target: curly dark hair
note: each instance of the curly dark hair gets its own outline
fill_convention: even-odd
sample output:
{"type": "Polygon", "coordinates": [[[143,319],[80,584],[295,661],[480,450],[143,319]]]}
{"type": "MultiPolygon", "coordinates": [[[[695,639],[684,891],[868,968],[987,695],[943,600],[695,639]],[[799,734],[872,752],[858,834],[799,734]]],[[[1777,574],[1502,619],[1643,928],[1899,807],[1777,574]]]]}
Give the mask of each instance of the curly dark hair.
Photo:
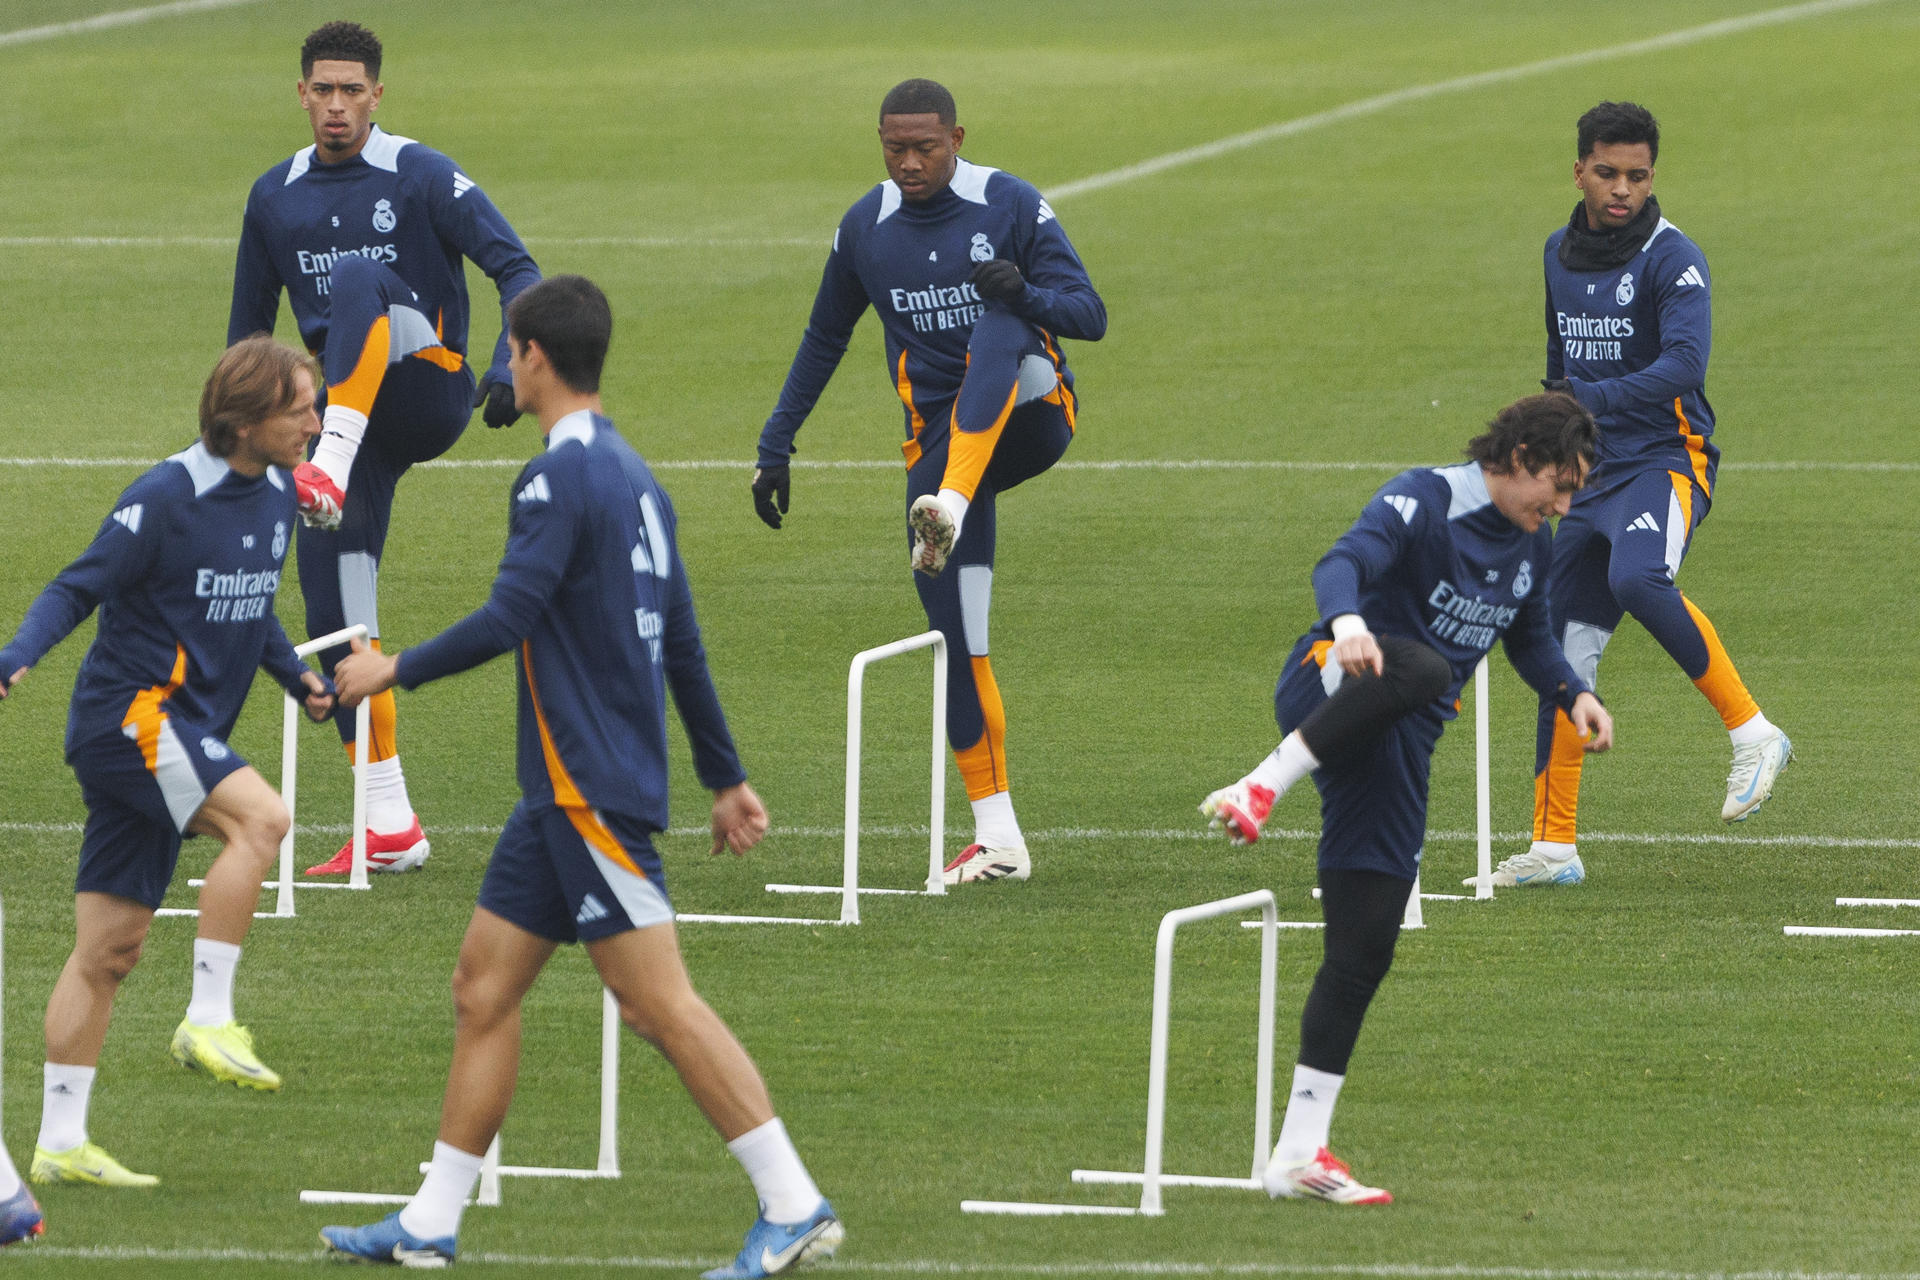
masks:
{"type": "Polygon", "coordinates": [[[321,26],[308,35],[301,49],[301,72],[303,79],[309,77],[316,61],[358,62],[364,65],[370,80],[379,82],[382,59],[382,45],[375,34],[360,24],[347,21],[334,21],[321,26]]]}
{"type": "Polygon", "coordinates": [[[1651,161],[1658,162],[1660,126],[1652,113],[1636,103],[1603,101],[1584,114],[1577,123],[1577,159],[1585,159],[1599,144],[1644,143],[1649,146],[1651,161]]]}
{"type": "Polygon", "coordinates": [[[1503,408],[1489,424],[1487,431],[1469,441],[1465,456],[1497,474],[1512,474],[1516,450],[1522,465],[1531,475],[1549,467],[1558,473],[1578,473],[1578,460],[1584,459],[1590,468],[1597,458],[1598,430],[1592,414],[1570,395],[1559,391],[1528,396],[1503,408]]]}

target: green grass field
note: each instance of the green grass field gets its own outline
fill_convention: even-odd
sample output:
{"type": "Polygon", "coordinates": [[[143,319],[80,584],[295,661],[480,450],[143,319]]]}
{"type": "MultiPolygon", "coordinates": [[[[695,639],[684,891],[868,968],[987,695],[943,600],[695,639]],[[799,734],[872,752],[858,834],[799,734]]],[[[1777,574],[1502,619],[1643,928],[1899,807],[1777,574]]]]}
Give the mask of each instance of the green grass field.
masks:
{"type": "MultiPolygon", "coordinates": [[[[872,114],[889,84],[930,74],[956,91],[969,154],[1047,190],[1110,307],[1108,340],[1071,346],[1084,413],[1068,463],[1003,502],[993,652],[1011,716],[1014,789],[1037,858],[1034,882],[936,900],[868,899],[860,929],[683,927],[694,978],[757,1056],[790,1129],[850,1228],[838,1269],[859,1274],[1588,1277],[1918,1273],[1920,942],[1783,938],[1783,923],[1902,924],[1899,912],[1837,910],[1836,894],[1913,894],[1916,792],[1905,710],[1919,653],[1906,567],[1920,562],[1912,408],[1911,109],[1920,9],[1898,0],[1834,5],[1634,51],[1604,50],[1761,11],[1767,0],[1593,5],[1358,3],[777,4],[471,3],[363,6],[388,48],[383,123],[455,156],[516,224],[543,267],[600,280],[619,317],[605,401],[674,494],[717,682],[776,832],[743,863],[704,857],[704,799],[681,752],[668,873],[682,911],[813,914],[829,901],[770,898],[762,883],[838,878],[846,661],[924,626],[900,560],[897,417],[870,320],[803,434],[788,528],[774,535],[750,514],[746,469],[803,325],[832,225],[881,172],[872,114]],[[1124,1202],[1123,1189],[1070,1186],[1070,1169],[1139,1167],[1154,929],[1164,911],[1265,886],[1312,919],[1314,804],[1292,796],[1257,853],[1202,841],[1195,803],[1271,748],[1275,669],[1312,612],[1309,565],[1399,466],[1451,460],[1478,424],[1540,376],[1540,241],[1570,210],[1573,119],[1603,96],[1645,101],[1666,126],[1658,195],[1712,261],[1719,306],[1710,388],[1727,461],[1683,580],[1801,756],[1757,819],[1729,833],[1716,819],[1728,748],[1715,716],[1642,631],[1624,627],[1601,676],[1621,741],[1587,776],[1583,889],[1429,906],[1369,1016],[1333,1131],[1337,1148],[1399,1200],[1380,1212],[1175,1188],[1161,1220],[962,1217],[961,1198],[1124,1202]],[[1097,184],[1129,165],[1420,86],[1441,86],[1195,162],[1097,184]]],[[[55,465],[49,460],[156,459],[190,441],[196,394],[223,341],[234,237],[248,183],[310,139],[293,95],[298,41],[337,5],[275,0],[27,41],[3,33],[89,17],[127,0],[7,0],[0,21],[0,636],[86,540],[140,464],[55,465]]],[[[298,1205],[302,1186],[411,1190],[431,1145],[453,1026],[446,982],[494,832],[513,802],[508,664],[402,696],[404,760],[436,851],[427,869],[362,895],[315,893],[249,938],[237,999],[286,1092],[242,1097],[180,1072],[165,1050],[186,998],[191,925],[161,920],[120,1001],[93,1098],[92,1136],[164,1185],[150,1193],[45,1188],[48,1238],[0,1265],[57,1277],[299,1274],[320,1258],[316,1228],[362,1214],[298,1205]]],[[[730,1257],[753,1210],[748,1184],[655,1054],[626,1043],[619,1182],[508,1182],[505,1205],[468,1214],[460,1262],[503,1274],[687,1273],[730,1257]]],[[[67,695],[92,627],[45,660],[0,710],[0,888],[6,896],[6,1148],[26,1160],[36,1132],[43,1004],[69,946],[80,799],[60,754],[67,695]]],[[[440,467],[405,482],[382,579],[389,644],[421,640],[481,601],[503,540],[507,484],[536,434],[475,427],[440,467]]],[[[1258,946],[1226,921],[1192,928],[1179,945],[1167,1168],[1246,1173],[1258,946]]],[[[562,954],[530,999],[521,1091],[503,1137],[510,1163],[592,1163],[598,989],[582,955],[562,954]]],[[[926,661],[883,665],[868,680],[867,881],[911,886],[925,862],[926,661]]],[[[1532,698],[1495,663],[1495,856],[1517,850],[1531,799],[1532,698]]],[[[1472,872],[1472,751],[1463,725],[1436,757],[1429,890],[1472,872]]],[[[329,854],[346,827],[347,781],[324,731],[309,730],[301,854],[329,854]]],[[[1282,935],[1281,1080],[1318,942],[1282,935]]],[[[261,688],[234,743],[275,777],[279,705],[261,688]]],[[[475,274],[476,351],[493,341],[491,285],[475,274]]],[[[191,844],[171,901],[212,854],[191,844]]],[[[971,830],[955,774],[947,829],[971,830]]]]}

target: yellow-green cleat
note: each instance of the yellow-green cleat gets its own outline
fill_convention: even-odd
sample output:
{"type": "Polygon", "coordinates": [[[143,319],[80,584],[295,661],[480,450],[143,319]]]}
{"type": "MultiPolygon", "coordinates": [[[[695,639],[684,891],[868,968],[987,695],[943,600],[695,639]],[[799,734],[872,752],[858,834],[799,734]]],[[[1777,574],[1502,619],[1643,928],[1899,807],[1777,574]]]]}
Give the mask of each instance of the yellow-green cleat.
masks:
{"type": "Polygon", "coordinates": [[[254,1053],[251,1031],[233,1020],[219,1026],[200,1026],[184,1020],[175,1031],[171,1045],[172,1057],[182,1065],[192,1070],[204,1071],[217,1081],[255,1090],[276,1091],[281,1087],[281,1077],[263,1064],[254,1053]]]}
{"type": "Polygon", "coordinates": [[[160,1181],[157,1176],[130,1171],[97,1145],[88,1141],[64,1151],[51,1152],[37,1145],[28,1177],[37,1184],[74,1183],[112,1187],[142,1188],[156,1186],[160,1181]]]}

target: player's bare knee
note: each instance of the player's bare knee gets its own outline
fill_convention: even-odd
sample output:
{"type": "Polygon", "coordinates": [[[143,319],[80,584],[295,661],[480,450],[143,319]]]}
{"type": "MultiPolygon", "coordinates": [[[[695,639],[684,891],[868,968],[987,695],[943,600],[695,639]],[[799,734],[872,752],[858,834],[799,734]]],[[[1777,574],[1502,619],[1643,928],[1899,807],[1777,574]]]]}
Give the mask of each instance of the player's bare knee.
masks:
{"type": "Polygon", "coordinates": [[[518,1007],[518,1001],[512,997],[506,985],[481,969],[467,963],[464,958],[456,964],[451,983],[451,992],[457,1023],[464,1027],[491,1027],[512,1014],[518,1007]]]}

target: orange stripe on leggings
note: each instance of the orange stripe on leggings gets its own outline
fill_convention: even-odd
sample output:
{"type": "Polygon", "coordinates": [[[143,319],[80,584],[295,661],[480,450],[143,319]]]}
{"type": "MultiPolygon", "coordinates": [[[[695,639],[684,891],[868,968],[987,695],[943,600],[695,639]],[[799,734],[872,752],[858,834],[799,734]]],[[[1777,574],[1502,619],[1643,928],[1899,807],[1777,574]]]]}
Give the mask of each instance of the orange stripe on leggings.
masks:
{"type": "Polygon", "coordinates": [[[1009,388],[1006,400],[993,423],[981,431],[963,431],[957,420],[957,396],[953,413],[950,418],[950,446],[947,466],[940,487],[956,491],[971,501],[1010,417],[1018,391],[1017,379],[1015,385],[1009,388]]]}
{"type": "Polygon", "coordinates": [[[376,400],[388,366],[391,346],[389,320],[384,314],[377,317],[370,327],[360,355],[353,369],[346,379],[327,388],[328,403],[369,415],[376,400]]]}
{"type": "MultiPolygon", "coordinates": [[[[393,692],[389,690],[368,699],[370,735],[367,747],[367,761],[372,764],[397,757],[397,701],[393,692]]],[[[355,745],[351,740],[343,743],[350,764],[355,757],[355,745]]],[[[373,638],[369,643],[373,650],[378,651],[382,648],[378,638],[373,638]]]]}
{"type": "Polygon", "coordinates": [[[1564,711],[1556,711],[1547,768],[1536,776],[1533,836],[1535,840],[1571,844],[1576,842],[1577,813],[1581,775],[1585,756],[1582,740],[1564,711]]]}
{"type": "Polygon", "coordinates": [[[1757,703],[1744,684],[1708,617],[1682,594],[1682,602],[1698,628],[1708,653],[1707,670],[1693,682],[1722,718],[1724,724],[1730,731],[1759,714],[1757,703]]]}
{"type": "Polygon", "coordinates": [[[955,750],[954,756],[965,783],[969,800],[979,800],[1009,789],[1004,753],[1006,725],[1004,706],[988,658],[983,655],[969,658],[984,724],[981,738],[970,747],[955,750]]]}

